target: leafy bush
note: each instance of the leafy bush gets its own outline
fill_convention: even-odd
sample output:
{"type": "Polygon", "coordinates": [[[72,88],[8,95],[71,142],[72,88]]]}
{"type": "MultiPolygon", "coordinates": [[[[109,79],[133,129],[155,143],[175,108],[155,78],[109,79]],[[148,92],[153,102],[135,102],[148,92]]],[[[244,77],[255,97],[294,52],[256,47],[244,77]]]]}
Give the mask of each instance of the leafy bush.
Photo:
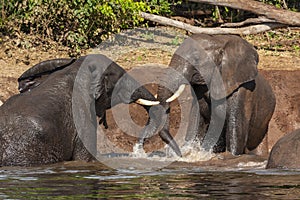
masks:
{"type": "MultiPolygon", "coordinates": [[[[100,43],[104,37],[112,33],[118,32],[122,29],[126,29],[138,26],[144,23],[143,19],[139,17],[139,12],[144,11],[161,15],[171,15],[174,5],[178,5],[181,1],[171,0],[75,0],[1,0],[0,7],[1,12],[0,17],[0,33],[12,36],[19,32],[37,35],[43,39],[49,38],[72,48],[78,51],[82,48],[90,47],[100,43]]],[[[217,10],[215,6],[202,4],[196,4],[212,11],[212,16],[208,17],[218,22],[220,18],[230,22],[239,21],[254,15],[244,11],[221,7],[217,10]]],[[[280,7],[284,7],[284,1],[290,10],[299,10],[300,5],[299,0],[258,0],[265,3],[269,3],[280,7]]],[[[193,2],[182,1],[186,5],[193,5],[193,2]]]]}
{"type": "Polygon", "coordinates": [[[134,27],[143,23],[143,19],[137,14],[141,11],[145,11],[153,13],[170,13],[170,2],[166,0],[155,1],[157,0],[142,1],[128,0],[42,0],[1,0],[0,9],[2,13],[0,20],[0,31],[8,34],[12,34],[16,32],[21,32],[40,35],[44,38],[50,38],[63,44],[74,48],[78,50],[83,47],[90,47],[100,42],[103,37],[111,33],[119,32],[120,30],[134,27]]]}

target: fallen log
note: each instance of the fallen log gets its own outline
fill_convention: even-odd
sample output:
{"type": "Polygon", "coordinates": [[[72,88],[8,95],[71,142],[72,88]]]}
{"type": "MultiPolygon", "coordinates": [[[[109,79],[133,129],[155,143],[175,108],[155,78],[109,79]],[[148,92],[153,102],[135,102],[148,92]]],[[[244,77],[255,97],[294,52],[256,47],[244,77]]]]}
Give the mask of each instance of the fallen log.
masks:
{"type": "Polygon", "coordinates": [[[276,23],[276,21],[271,19],[269,19],[261,16],[257,18],[250,18],[245,20],[245,21],[233,23],[225,23],[220,26],[222,27],[240,27],[251,24],[255,24],[270,23],[276,23]]]}
{"type": "Polygon", "coordinates": [[[200,0],[190,0],[188,1],[194,2],[212,4],[210,5],[224,6],[247,11],[263,16],[270,19],[276,20],[276,22],[289,25],[292,26],[300,26],[300,14],[299,12],[295,12],[288,10],[277,8],[274,6],[260,2],[252,0],[200,0]]]}
{"type": "Polygon", "coordinates": [[[256,34],[258,33],[267,31],[278,28],[286,27],[286,25],[278,23],[267,23],[238,28],[204,28],[193,26],[189,24],[174,20],[164,17],[152,14],[141,12],[139,15],[145,19],[159,23],[159,24],[171,26],[178,28],[183,29],[192,33],[196,33],[217,34],[232,34],[243,35],[256,34]]]}

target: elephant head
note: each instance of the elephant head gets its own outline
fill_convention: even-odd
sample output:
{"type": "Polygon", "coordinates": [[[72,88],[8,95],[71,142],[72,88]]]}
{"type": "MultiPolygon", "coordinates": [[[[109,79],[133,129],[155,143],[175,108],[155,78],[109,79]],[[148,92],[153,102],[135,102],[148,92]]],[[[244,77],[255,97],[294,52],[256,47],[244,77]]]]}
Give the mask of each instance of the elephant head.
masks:
{"type": "MultiPolygon", "coordinates": [[[[177,71],[193,86],[206,85],[209,90],[210,96],[216,100],[224,98],[233,93],[238,87],[244,83],[254,80],[258,73],[257,67],[258,61],[258,55],[254,47],[238,36],[230,35],[217,35],[195,34],[185,40],[176,51],[171,60],[169,66],[177,71]],[[224,91],[221,90],[223,86],[224,91]]],[[[176,84],[179,89],[182,81],[179,76],[172,84],[176,84]]],[[[169,101],[174,99],[172,96],[169,101]]]]}
{"type": "MultiPolygon", "coordinates": [[[[203,121],[210,121],[213,104],[216,107],[225,107],[224,101],[228,97],[244,83],[254,80],[257,76],[258,72],[257,68],[258,60],[258,55],[254,47],[238,36],[230,35],[216,35],[194,34],[183,42],[175,52],[169,64],[169,68],[177,71],[179,73],[172,73],[172,77],[168,71],[164,77],[167,86],[158,86],[158,99],[164,107],[168,116],[169,112],[169,103],[178,98],[185,88],[185,84],[190,84],[193,93],[195,94],[190,114],[189,125],[186,137],[186,140],[190,140],[197,134],[199,134],[199,124],[204,123],[203,121]]],[[[166,122],[160,134],[169,134],[168,122],[166,122]]],[[[214,117],[225,118],[226,112],[215,112],[214,117]]],[[[218,128],[222,129],[224,124],[220,124],[218,128]]],[[[206,130],[201,131],[205,132],[206,130]]]]}
{"type": "MultiPolygon", "coordinates": [[[[95,114],[102,119],[101,121],[105,124],[105,111],[114,106],[121,103],[129,104],[135,102],[143,106],[147,111],[150,117],[140,136],[139,144],[143,143],[145,136],[144,132],[155,132],[157,121],[153,119],[153,115],[158,116],[162,111],[161,107],[155,107],[151,110],[149,106],[154,106],[159,104],[155,97],[144,87],[139,84],[136,80],[126,73],[127,72],[114,62],[107,58],[93,55],[89,55],[89,58],[85,59],[84,63],[78,73],[75,82],[73,92],[73,102],[80,102],[80,99],[84,98],[85,100],[81,102],[79,106],[75,106],[74,109],[77,114],[81,112],[75,108],[84,108],[89,109],[89,105],[92,105],[91,108],[95,108],[95,114]],[[89,93],[85,93],[85,91],[94,91],[92,95],[89,93]],[[96,99],[95,106],[93,106],[93,99],[96,99]],[[97,67],[100,66],[107,66],[103,68],[97,67]],[[89,97],[94,95],[94,98],[89,98],[89,97]],[[92,101],[88,100],[92,99],[92,101]]],[[[168,144],[174,151],[178,152],[179,150],[178,146],[169,133],[165,134],[160,134],[161,139],[168,144]]],[[[89,116],[80,116],[79,114],[78,119],[84,118],[89,120],[89,116]]],[[[84,127],[87,123],[79,125],[84,127]]],[[[90,125],[86,128],[94,127],[90,125]]]]}

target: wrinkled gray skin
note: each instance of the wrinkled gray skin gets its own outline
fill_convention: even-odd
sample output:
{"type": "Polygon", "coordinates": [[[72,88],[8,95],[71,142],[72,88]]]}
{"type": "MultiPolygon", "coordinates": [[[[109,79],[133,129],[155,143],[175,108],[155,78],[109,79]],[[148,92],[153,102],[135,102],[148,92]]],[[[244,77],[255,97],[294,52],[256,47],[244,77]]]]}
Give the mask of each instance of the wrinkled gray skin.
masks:
{"type": "Polygon", "coordinates": [[[20,93],[25,92],[29,90],[32,88],[36,87],[42,82],[52,73],[56,71],[61,70],[66,67],[70,65],[74,62],[76,61],[76,59],[70,58],[61,58],[59,59],[48,60],[37,64],[29,69],[21,75],[18,79],[19,86],[18,87],[20,93]]]}
{"type": "Polygon", "coordinates": [[[294,169],[300,169],[300,129],[299,129],[287,134],[278,140],[271,150],[266,168],[273,168],[294,169]]]}
{"type": "MultiPolygon", "coordinates": [[[[179,72],[182,76],[174,76],[166,78],[167,80],[168,88],[177,88],[188,80],[196,97],[193,101],[186,138],[187,143],[196,139],[200,140],[202,147],[207,150],[213,149],[214,152],[222,152],[226,150],[235,155],[242,154],[247,150],[251,151],[257,147],[264,137],[267,131],[269,122],[273,113],[275,106],[275,97],[270,86],[264,78],[257,71],[258,55],[254,47],[238,36],[230,35],[217,35],[195,34],[183,42],[172,57],[169,67],[179,72]],[[216,137],[216,142],[211,144],[209,138],[216,137]]],[[[168,116],[169,111],[169,104],[165,101],[172,95],[171,91],[160,85],[158,91],[158,99],[164,107],[168,116]]],[[[169,134],[168,119],[160,133],[169,134]]]]}
{"type": "MultiPolygon", "coordinates": [[[[74,81],[81,64],[84,62],[88,70],[93,74],[103,73],[100,79],[92,80],[92,88],[91,101],[95,102],[97,116],[102,118],[105,114],[105,110],[110,108],[112,100],[114,104],[123,103],[131,103],[140,98],[151,100],[155,100],[152,94],[142,87],[131,77],[127,77],[122,88],[113,99],[111,97],[112,91],[117,82],[126,71],[103,55],[89,55],[72,62],[67,66],[59,70],[54,71],[37,86],[28,87],[30,91],[15,95],[8,99],[0,108],[0,166],[21,165],[35,165],[53,163],[71,160],[83,160],[88,161],[94,158],[86,149],[78,136],[73,120],[72,111],[72,96],[74,81]],[[133,92],[131,88],[139,88],[133,92]],[[88,58],[90,62],[85,62],[88,58]],[[105,66],[108,66],[105,71],[105,66]]],[[[60,63],[65,61],[52,60],[45,62],[50,62],[60,63]]]]}

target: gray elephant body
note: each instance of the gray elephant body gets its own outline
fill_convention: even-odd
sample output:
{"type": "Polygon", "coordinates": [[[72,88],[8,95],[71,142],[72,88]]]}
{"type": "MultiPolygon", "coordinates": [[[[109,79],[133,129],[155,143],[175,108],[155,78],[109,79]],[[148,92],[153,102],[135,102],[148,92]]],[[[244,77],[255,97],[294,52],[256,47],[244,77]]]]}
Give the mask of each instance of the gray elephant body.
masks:
{"type": "MultiPolygon", "coordinates": [[[[53,72],[37,86],[32,86],[29,91],[13,96],[6,101],[0,108],[0,166],[17,165],[34,165],[52,163],[71,160],[83,160],[87,161],[95,159],[84,146],[79,136],[74,123],[74,117],[72,111],[72,97],[74,90],[74,82],[78,74],[79,69],[83,66],[86,68],[85,72],[93,79],[89,80],[83,80],[78,84],[90,86],[91,92],[88,92],[90,98],[91,106],[97,106],[94,111],[98,116],[103,117],[105,110],[111,108],[111,101],[115,104],[122,103],[130,103],[135,101],[139,98],[143,98],[151,100],[155,100],[152,94],[142,87],[131,77],[127,77],[123,85],[122,90],[118,91],[114,98],[111,97],[112,91],[119,80],[125,73],[125,70],[103,55],[88,55],[90,56],[82,57],[64,68],[53,72]],[[133,92],[132,87],[139,88],[133,92]]],[[[87,111],[86,116],[90,116],[94,114],[92,109],[87,111]]],[[[94,139],[93,135],[90,140],[94,139]]]]}
{"type": "Polygon", "coordinates": [[[68,160],[82,159],[83,160],[90,160],[92,157],[82,145],[79,139],[76,135],[76,130],[73,121],[71,108],[72,90],[75,78],[80,64],[80,60],[73,66],[68,67],[63,70],[56,72],[51,75],[51,79],[45,80],[39,87],[27,92],[13,96],[6,101],[1,108],[0,123],[0,166],[15,165],[32,165],[52,163],[68,160]]]}
{"type": "Polygon", "coordinates": [[[268,162],[266,168],[277,168],[300,169],[300,129],[298,129],[286,135],[279,139],[273,147],[269,156],[268,162]]]}
{"type": "MultiPolygon", "coordinates": [[[[169,84],[171,88],[176,88],[188,81],[195,95],[192,105],[186,139],[188,141],[198,138],[201,142],[203,147],[208,150],[213,146],[214,152],[221,152],[227,150],[236,155],[245,153],[246,150],[253,150],[259,145],[267,132],[269,122],[273,113],[275,106],[275,97],[270,86],[264,78],[257,71],[258,55],[255,49],[248,43],[240,37],[231,35],[217,35],[195,34],[184,41],[176,51],[171,60],[169,67],[180,73],[183,77],[172,77],[169,84]],[[218,141],[213,143],[208,141],[218,141]]],[[[164,106],[167,111],[169,106],[166,101],[173,93],[164,87],[158,87],[158,99],[164,106]]],[[[168,124],[167,122],[161,132],[168,132],[168,124]]]]}

